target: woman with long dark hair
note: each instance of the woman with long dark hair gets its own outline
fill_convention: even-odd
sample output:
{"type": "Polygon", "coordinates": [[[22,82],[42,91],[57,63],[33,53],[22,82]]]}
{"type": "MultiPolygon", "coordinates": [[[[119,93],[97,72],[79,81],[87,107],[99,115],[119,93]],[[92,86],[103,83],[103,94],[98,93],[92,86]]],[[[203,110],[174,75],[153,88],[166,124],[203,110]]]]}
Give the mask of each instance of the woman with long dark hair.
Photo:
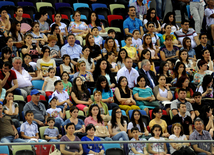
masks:
{"type": "Polygon", "coordinates": [[[171,78],[170,74],[169,73],[169,66],[168,62],[164,61],[162,62],[161,62],[159,70],[159,75],[163,75],[167,78],[171,78]]]}
{"type": "Polygon", "coordinates": [[[97,12],[92,11],[90,15],[89,22],[91,24],[88,25],[90,29],[90,32],[93,27],[97,27],[98,29],[98,31],[102,32],[106,32],[102,23],[99,21],[98,16],[96,13],[97,12]]]}
{"type": "Polygon", "coordinates": [[[180,50],[186,49],[188,53],[188,58],[193,61],[193,60],[196,61],[196,53],[194,49],[192,48],[191,43],[191,39],[189,37],[185,37],[183,40],[182,46],[183,44],[183,46],[180,50]]]}
{"type": "Polygon", "coordinates": [[[22,43],[23,41],[23,36],[21,32],[20,33],[21,27],[21,22],[16,22],[12,24],[9,35],[10,36],[12,37],[14,42],[22,43]]]}
{"type": "Polygon", "coordinates": [[[116,61],[118,68],[119,71],[122,67],[126,66],[125,65],[125,60],[128,56],[128,54],[126,50],[125,49],[121,49],[118,54],[118,56],[116,61]]]}
{"type": "Polygon", "coordinates": [[[118,48],[113,38],[111,37],[107,37],[105,41],[104,47],[102,51],[103,56],[105,56],[108,52],[112,52],[115,53],[116,57],[117,56],[120,49],[118,48]]]}
{"type": "Polygon", "coordinates": [[[60,30],[59,25],[55,24],[53,24],[51,28],[51,31],[49,35],[47,36],[52,35],[56,36],[58,40],[56,44],[61,48],[64,44],[63,36],[62,35],[60,30]]]}
{"type": "Polygon", "coordinates": [[[175,13],[173,12],[168,12],[165,16],[162,26],[161,25],[162,31],[166,24],[172,25],[171,26],[171,32],[174,32],[179,30],[179,26],[176,24],[175,13]]]}
{"type": "Polygon", "coordinates": [[[146,125],[143,120],[143,117],[140,111],[138,110],[133,110],[131,118],[129,123],[128,124],[128,132],[129,138],[132,138],[133,136],[131,132],[131,129],[134,127],[138,127],[138,128],[140,132],[139,136],[140,135],[141,136],[143,135],[148,136],[149,134],[148,130],[147,129],[146,125]]]}
{"type": "Polygon", "coordinates": [[[147,16],[145,20],[144,18],[144,22],[143,20],[146,29],[148,30],[148,26],[147,23],[152,22],[154,23],[154,28],[155,26],[154,31],[155,32],[160,32],[161,31],[161,27],[159,22],[156,17],[156,10],[154,8],[150,8],[147,12],[147,16]]]}
{"type": "Polygon", "coordinates": [[[202,52],[202,58],[197,60],[196,65],[196,70],[198,71],[199,70],[197,66],[199,65],[197,65],[200,60],[205,60],[207,63],[207,69],[211,71],[213,71],[213,61],[211,59],[210,51],[207,49],[203,49],[205,50],[202,50],[201,54],[202,52]]]}
{"type": "Polygon", "coordinates": [[[210,75],[205,75],[203,79],[203,81],[201,85],[199,85],[197,89],[196,90],[196,91],[201,93],[203,98],[213,98],[213,77],[210,75]]]}
{"type": "Polygon", "coordinates": [[[178,79],[182,76],[186,76],[187,77],[188,76],[186,72],[186,68],[184,63],[182,62],[178,62],[175,66],[173,74],[173,80],[171,82],[174,86],[176,84],[178,79]]]}
{"type": "Polygon", "coordinates": [[[51,27],[55,24],[57,24],[59,26],[60,34],[63,36],[67,36],[68,35],[67,26],[66,24],[61,22],[61,20],[62,18],[60,13],[56,13],[54,16],[55,22],[54,22],[49,26],[51,27]]]}
{"type": "Polygon", "coordinates": [[[5,47],[1,49],[2,54],[2,58],[0,60],[0,68],[2,68],[4,63],[5,62],[9,62],[12,66],[12,55],[11,57],[12,52],[10,48],[9,47],[5,47]]]}

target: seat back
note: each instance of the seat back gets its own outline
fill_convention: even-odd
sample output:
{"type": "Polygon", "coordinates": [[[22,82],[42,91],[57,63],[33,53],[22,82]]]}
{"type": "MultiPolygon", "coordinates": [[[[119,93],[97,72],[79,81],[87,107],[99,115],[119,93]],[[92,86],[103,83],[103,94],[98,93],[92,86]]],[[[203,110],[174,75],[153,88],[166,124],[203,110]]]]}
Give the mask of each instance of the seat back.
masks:
{"type": "Polygon", "coordinates": [[[15,6],[15,3],[11,1],[1,1],[0,5],[0,9],[2,6],[12,5],[10,6],[15,6]]]}
{"type": "Polygon", "coordinates": [[[106,155],[124,155],[123,149],[119,148],[111,148],[106,150],[106,155]]]}
{"type": "Polygon", "coordinates": [[[103,8],[101,7],[106,8],[107,8],[107,5],[102,3],[93,3],[91,6],[93,11],[95,11],[96,8],[103,8]]]}
{"type": "Polygon", "coordinates": [[[98,19],[104,19],[105,21],[105,17],[102,15],[98,15],[98,19]]]}
{"type": "MultiPolygon", "coordinates": [[[[61,18],[64,19],[68,19],[68,16],[63,14],[61,14],[61,18]]],[[[54,16],[55,18],[55,14],[52,14],[52,21],[55,22],[54,16]]]]}
{"type": "Polygon", "coordinates": [[[35,7],[37,2],[42,2],[39,0],[23,0],[26,2],[32,2],[34,5],[35,7]]]}
{"type": "Polygon", "coordinates": [[[13,155],[16,155],[16,152],[24,149],[24,150],[31,150],[32,152],[32,148],[31,145],[24,145],[24,147],[23,149],[23,145],[12,145],[12,151],[13,149],[12,153],[13,151],[13,155]]]}
{"type": "Polygon", "coordinates": [[[18,2],[18,6],[23,6],[21,7],[26,6],[33,6],[35,5],[31,2],[18,2]]]}
{"type": "Polygon", "coordinates": [[[8,146],[4,145],[6,146],[0,146],[0,154],[9,154],[7,155],[11,154],[9,153],[9,149],[8,146]]]}
{"type": "MultiPolygon", "coordinates": [[[[66,113],[66,119],[69,119],[71,117],[70,112],[70,110],[67,110],[66,113]]],[[[78,112],[78,116],[84,116],[84,112],[80,110],[78,112]]]]}
{"type": "Polygon", "coordinates": [[[21,95],[14,95],[14,101],[25,101],[23,96],[21,95]]]}
{"type": "Polygon", "coordinates": [[[74,11],[78,10],[76,9],[81,7],[85,7],[89,8],[89,5],[86,3],[74,3],[73,6],[74,11]]]}
{"type": "Polygon", "coordinates": [[[144,122],[146,126],[148,126],[150,121],[149,116],[145,115],[142,115],[143,121],[144,122]]]}
{"type": "Polygon", "coordinates": [[[34,89],[42,90],[42,88],[44,81],[42,80],[33,80],[32,83],[34,89]]]}
{"type": "Polygon", "coordinates": [[[35,155],[34,151],[30,150],[20,150],[16,152],[16,155],[35,155]]]}
{"type": "MultiPolygon", "coordinates": [[[[40,100],[46,101],[46,100],[45,96],[41,95],[40,96],[40,100]]],[[[28,95],[27,98],[27,102],[30,102],[31,100],[31,95],[28,95]]]]}
{"type": "MultiPolygon", "coordinates": [[[[137,110],[140,111],[141,115],[147,115],[146,111],[142,110],[137,110]]],[[[129,110],[128,115],[129,113],[129,118],[131,119],[132,114],[134,110],[129,110]]]]}
{"type": "Polygon", "coordinates": [[[115,15],[119,15],[123,16],[124,21],[126,19],[127,11],[125,8],[115,8],[113,11],[114,16],[115,15]]]}
{"type": "MultiPolygon", "coordinates": [[[[81,19],[83,19],[87,20],[87,17],[85,15],[81,15],[81,19]]],[[[71,21],[75,21],[74,20],[73,17],[72,19],[73,15],[70,16],[71,21]]]]}
{"type": "MultiPolygon", "coordinates": [[[[40,137],[40,138],[45,140],[44,133],[46,128],[47,130],[48,126],[43,126],[45,127],[39,127],[40,137]]],[[[57,127],[53,127],[56,128],[57,130],[57,127]]]]}
{"type": "Polygon", "coordinates": [[[113,14],[113,10],[116,8],[124,8],[126,7],[122,4],[110,4],[109,6],[111,14],[113,14]]]}
{"type": "Polygon", "coordinates": [[[37,12],[35,7],[33,6],[23,6],[23,13],[29,14],[31,17],[32,20],[34,15],[36,12],[37,12]]]}
{"type": "Polygon", "coordinates": [[[68,3],[55,3],[55,8],[57,12],[58,8],[63,7],[70,7],[72,6],[68,3]]]}
{"type": "MultiPolygon", "coordinates": [[[[120,110],[122,111],[122,115],[126,116],[126,112],[124,110],[120,110]]],[[[107,111],[109,112],[109,116],[113,115],[112,114],[112,110],[107,111]]]]}
{"type": "Polygon", "coordinates": [[[38,13],[40,11],[40,7],[43,7],[48,6],[52,7],[52,4],[48,2],[37,2],[36,5],[38,13]]]}
{"type": "Polygon", "coordinates": [[[120,19],[123,20],[123,17],[120,15],[108,15],[107,17],[109,24],[110,27],[111,25],[111,21],[116,19],[120,19]]]}
{"type": "Polygon", "coordinates": [[[107,33],[109,29],[114,29],[116,33],[117,32],[121,32],[120,28],[114,27],[106,27],[105,30],[107,33]]]}
{"type": "Polygon", "coordinates": [[[104,19],[107,19],[107,16],[110,15],[110,12],[108,8],[102,8],[104,7],[100,8],[96,8],[95,11],[97,15],[102,15],[106,18],[104,19]]]}
{"type": "Polygon", "coordinates": [[[120,145],[121,144],[114,143],[112,144],[107,143],[103,144],[103,145],[105,149],[105,150],[113,148],[121,148],[120,145]]]}
{"type": "Polygon", "coordinates": [[[59,8],[58,9],[59,14],[60,13],[68,16],[68,18],[72,15],[74,11],[73,12],[73,8],[69,7],[61,7],[59,8]]]}

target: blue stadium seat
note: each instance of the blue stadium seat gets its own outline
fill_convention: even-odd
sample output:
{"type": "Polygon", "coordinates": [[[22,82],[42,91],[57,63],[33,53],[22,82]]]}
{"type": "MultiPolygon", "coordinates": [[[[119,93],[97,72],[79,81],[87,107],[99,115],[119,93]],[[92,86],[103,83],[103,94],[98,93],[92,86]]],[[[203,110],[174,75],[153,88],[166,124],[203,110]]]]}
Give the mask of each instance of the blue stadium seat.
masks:
{"type": "Polygon", "coordinates": [[[102,19],[105,20],[105,17],[102,15],[98,15],[98,19],[102,19]]]}
{"type": "MultiPolygon", "coordinates": [[[[87,20],[87,17],[85,15],[81,15],[81,19],[83,19],[87,20]]],[[[71,21],[75,21],[74,20],[72,17],[73,15],[70,16],[71,21]]]]}
{"type": "Polygon", "coordinates": [[[0,5],[0,9],[2,6],[10,5],[15,6],[14,2],[8,1],[1,1],[0,5]]]}
{"type": "Polygon", "coordinates": [[[85,7],[89,8],[89,5],[86,3],[74,3],[73,6],[74,11],[78,10],[76,9],[81,7],[85,7]]]}
{"type": "Polygon", "coordinates": [[[58,8],[63,7],[70,7],[72,6],[68,3],[55,3],[55,9],[58,10],[58,8]]]}
{"type": "Polygon", "coordinates": [[[9,149],[8,146],[0,146],[0,154],[9,154],[7,155],[11,154],[9,153],[9,149]]]}
{"type": "Polygon", "coordinates": [[[108,8],[106,4],[98,3],[93,3],[91,6],[93,11],[95,11],[96,8],[108,8]]]}
{"type": "Polygon", "coordinates": [[[103,145],[105,149],[106,150],[112,148],[121,148],[120,145],[120,144],[115,143],[111,144],[107,143],[109,144],[103,144],[103,145]]]}
{"type": "MultiPolygon", "coordinates": [[[[126,116],[126,112],[124,110],[120,110],[122,111],[122,115],[126,116]]],[[[109,116],[113,115],[112,114],[112,110],[107,111],[109,112],[109,116]]]]}
{"type": "MultiPolygon", "coordinates": [[[[129,113],[129,118],[131,119],[132,114],[134,110],[129,110],[128,115],[129,113]]],[[[147,115],[146,111],[142,110],[139,110],[142,115],[147,115]]]]}
{"type": "Polygon", "coordinates": [[[33,6],[35,5],[31,2],[18,2],[18,6],[23,6],[21,7],[26,6],[33,6]]]}
{"type": "Polygon", "coordinates": [[[44,81],[42,80],[33,80],[32,83],[34,89],[42,90],[42,88],[44,81]]]}
{"type": "Polygon", "coordinates": [[[121,47],[124,47],[126,45],[125,40],[121,40],[121,47]]]}

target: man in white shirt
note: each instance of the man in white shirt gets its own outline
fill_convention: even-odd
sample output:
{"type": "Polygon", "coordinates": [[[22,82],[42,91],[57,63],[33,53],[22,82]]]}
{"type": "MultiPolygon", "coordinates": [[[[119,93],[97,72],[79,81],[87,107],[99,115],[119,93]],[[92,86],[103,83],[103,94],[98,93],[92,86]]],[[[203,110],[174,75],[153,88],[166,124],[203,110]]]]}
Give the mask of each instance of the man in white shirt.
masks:
{"type": "Polygon", "coordinates": [[[213,40],[214,38],[214,0],[207,0],[208,8],[205,9],[206,23],[207,29],[211,29],[211,33],[213,40]]]}
{"type": "MultiPolygon", "coordinates": [[[[33,86],[32,87],[32,82],[30,81],[34,80],[38,80],[42,78],[41,74],[36,77],[31,77],[31,76],[22,66],[22,59],[19,57],[14,57],[12,63],[13,66],[11,70],[15,71],[17,78],[18,83],[18,87],[21,91],[21,93],[25,99],[28,96],[26,95],[30,95],[31,90],[33,86]]],[[[40,90],[41,94],[45,96],[45,92],[40,90]]]]}
{"type": "Polygon", "coordinates": [[[117,73],[117,82],[121,76],[125,76],[127,78],[128,82],[128,86],[129,88],[133,88],[135,83],[136,85],[137,83],[137,79],[139,75],[138,71],[136,69],[132,68],[133,62],[131,58],[127,57],[125,60],[125,66],[120,69],[117,73]]]}

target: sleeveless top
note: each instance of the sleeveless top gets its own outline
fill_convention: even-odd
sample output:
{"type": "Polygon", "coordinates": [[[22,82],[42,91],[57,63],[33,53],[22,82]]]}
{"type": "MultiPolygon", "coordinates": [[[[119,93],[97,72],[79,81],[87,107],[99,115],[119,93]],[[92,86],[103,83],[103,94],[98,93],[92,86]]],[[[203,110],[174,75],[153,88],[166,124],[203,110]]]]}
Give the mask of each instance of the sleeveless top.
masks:
{"type": "MultiPolygon", "coordinates": [[[[121,98],[130,98],[130,94],[125,94],[125,93],[122,89],[118,87],[118,88],[120,92],[121,98]]],[[[117,99],[115,95],[115,100],[117,104],[121,104],[120,103],[117,99]]]]}

